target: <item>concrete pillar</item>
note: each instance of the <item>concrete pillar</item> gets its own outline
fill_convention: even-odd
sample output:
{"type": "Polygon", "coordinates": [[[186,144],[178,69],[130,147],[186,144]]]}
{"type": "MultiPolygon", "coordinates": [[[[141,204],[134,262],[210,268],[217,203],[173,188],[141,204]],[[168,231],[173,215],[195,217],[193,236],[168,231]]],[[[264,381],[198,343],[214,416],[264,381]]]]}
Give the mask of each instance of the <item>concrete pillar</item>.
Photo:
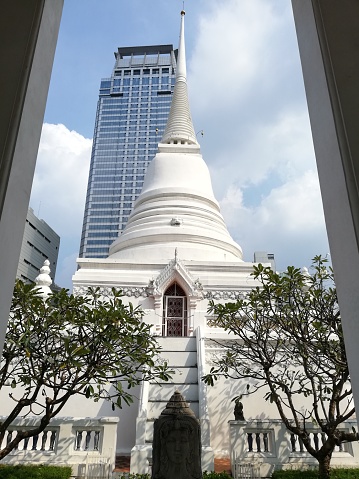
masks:
{"type": "Polygon", "coordinates": [[[0,267],[1,278],[0,299],[0,356],[2,350],[17,267],[26,217],[44,114],[50,78],[64,0],[4,0],[0,10],[0,59],[2,67],[1,80],[0,141],[0,267]]]}
{"type": "Polygon", "coordinates": [[[292,0],[293,9],[315,150],[326,223],[342,318],[344,334],[355,401],[359,405],[359,207],[359,97],[358,93],[359,77],[359,2],[355,0],[292,0]]]}

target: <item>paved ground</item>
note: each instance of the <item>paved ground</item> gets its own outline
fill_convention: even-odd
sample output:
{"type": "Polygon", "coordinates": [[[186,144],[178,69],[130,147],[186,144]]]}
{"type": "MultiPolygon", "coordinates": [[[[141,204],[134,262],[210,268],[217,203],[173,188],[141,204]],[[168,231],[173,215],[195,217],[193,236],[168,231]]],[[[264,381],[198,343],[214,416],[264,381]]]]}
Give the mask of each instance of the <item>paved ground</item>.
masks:
{"type": "MultiPolygon", "coordinates": [[[[214,462],[214,466],[215,472],[220,472],[225,471],[229,473],[231,472],[230,458],[228,457],[222,457],[220,458],[215,458],[214,462]]],[[[128,456],[117,456],[116,459],[116,464],[115,471],[122,472],[129,472],[130,470],[130,457],[128,456]]]]}
{"type": "Polygon", "coordinates": [[[116,456],[115,471],[122,472],[129,472],[130,470],[130,456],[116,456]]]}
{"type": "Polygon", "coordinates": [[[230,474],[231,473],[231,469],[230,458],[228,457],[223,457],[219,458],[215,458],[214,461],[214,468],[215,472],[220,472],[224,471],[230,474]]]}

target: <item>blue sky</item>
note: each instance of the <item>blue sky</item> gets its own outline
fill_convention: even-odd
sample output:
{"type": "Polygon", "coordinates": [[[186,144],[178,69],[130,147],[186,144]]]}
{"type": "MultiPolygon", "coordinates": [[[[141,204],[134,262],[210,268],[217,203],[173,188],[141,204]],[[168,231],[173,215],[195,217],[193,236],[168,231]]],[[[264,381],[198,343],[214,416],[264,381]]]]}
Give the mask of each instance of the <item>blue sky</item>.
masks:
{"type": "MultiPolygon", "coordinates": [[[[215,194],[231,234],[242,247],[245,261],[253,261],[253,251],[262,250],[275,254],[278,270],[283,270],[287,265],[308,266],[313,255],[329,253],[326,235],[303,83],[290,0],[187,0],[185,4],[186,16],[186,47],[191,110],[196,131],[204,130],[204,136],[200,138],[202,154],[210,169],[215,194]]],[[[110,76],[114,63],[114,52],[119,46],[170,43],[177,47],[182,0],[65,0],[63,15],[55,58],[30,205],[38,216],[48,222],[62,238],[55,282],[71,289],[71,277],[75,270],[81,232],[92,139],[100,78],[110,76]]]]}

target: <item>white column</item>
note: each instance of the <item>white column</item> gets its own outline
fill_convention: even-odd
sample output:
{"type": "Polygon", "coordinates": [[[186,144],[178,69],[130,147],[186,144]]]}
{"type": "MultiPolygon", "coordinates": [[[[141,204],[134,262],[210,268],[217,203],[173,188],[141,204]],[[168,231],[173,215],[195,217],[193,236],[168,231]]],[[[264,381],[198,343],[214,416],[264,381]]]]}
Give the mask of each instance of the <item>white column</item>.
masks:
{"type": "Polygon", "coordinates": [[[1,8],[0,23],[0,50],[2,61],[3,90],[1,92],[3,102],[0,112],[0,266],[1,277],[0,300],[0,356],[2,351],[6,329],[28,206],[41,131],[63,4],[63,0],[13,0],[1,8]]]}
{"type": "Polygon", "coordinates": [[[359,43],[359,4],[357,0],[292,0],[294,16],[296,27],[317,163],[330,248],[342,318],[344,334],[355,400],[359,405],[359,248],[358,244],[359,232],[359,103],[358,95],[359,75],[359,59],[357,47],[359,43]]]}

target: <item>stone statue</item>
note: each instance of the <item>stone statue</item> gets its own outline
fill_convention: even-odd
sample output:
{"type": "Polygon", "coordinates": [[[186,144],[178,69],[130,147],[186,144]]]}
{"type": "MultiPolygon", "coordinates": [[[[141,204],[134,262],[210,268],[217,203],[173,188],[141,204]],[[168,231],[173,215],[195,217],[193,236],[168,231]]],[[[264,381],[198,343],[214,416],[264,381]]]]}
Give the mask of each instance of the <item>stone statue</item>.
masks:
{"type": "Polygon", "coordinates": [[[242,402],[241,402],[238,397],[235,401],[234,413],[235,419],[235,420],[244,421],[243,406],[242,402]]]}
{"type": "Polygon", "coordinates": [[[154,434],[152,456],[153,460],[152,469],[152,479],[199,479],[202,477],[201,464],[201,452],[200,429],[199,422],[179,391],[175,391],[168,404],[154,424],[154,434]]]}

